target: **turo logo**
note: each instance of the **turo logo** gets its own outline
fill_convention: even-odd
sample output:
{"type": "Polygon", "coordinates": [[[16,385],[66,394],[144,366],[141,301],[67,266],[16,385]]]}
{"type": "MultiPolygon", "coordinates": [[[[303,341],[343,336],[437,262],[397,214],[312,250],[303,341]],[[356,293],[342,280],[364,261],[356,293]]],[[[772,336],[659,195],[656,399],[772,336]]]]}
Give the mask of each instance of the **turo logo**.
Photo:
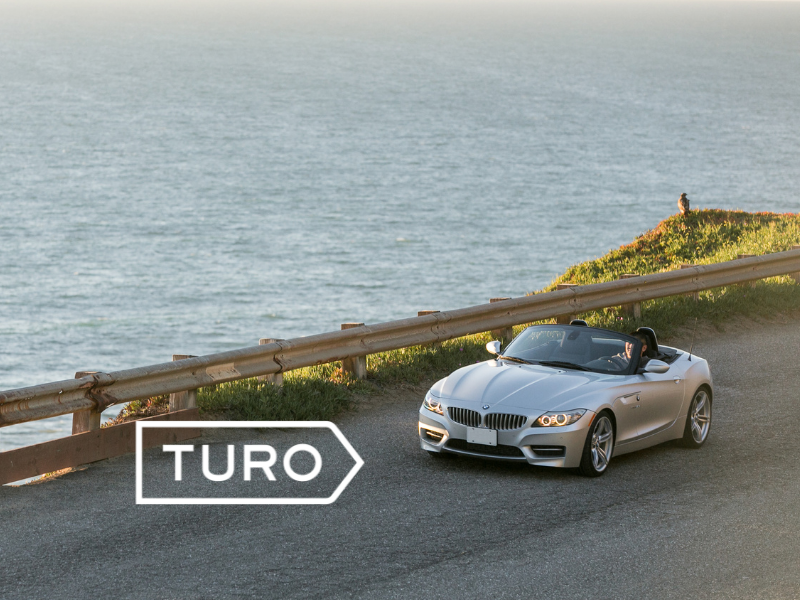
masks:
{"type": "MultiPolygon", "coordinates": [[[[136,421],[136,504],[329,504],[334,503],[365,463],[334,423],[326,421],[141,421],[136,421]],[[212,444],[205,443],[198,449],[195,445],[170,443],[170,430],[181,429],[197,429],[195,437],[200,437],[200,430],[220,429],[265,430],[256,435],[227,445],[226,462],[217,455],[212,469],[212,444]],[[145,452],[145,431],[160,430],[165,443],[156,444],[153,451],[145,452]],[[275,466],[281,463],[287,479],[280,478],[275,466]],[[273,440],[268,444],[250,441],[268,436],[273,440]],[[293,464],[293,457],[303,456],[297,459],[301,465],[293,464]],[[313,487],[306,487],[321,474],[313,487]],[[287,429],[295,431],[287,437],[287,429]],[[242,477],[233,477],[238,472],[242,477]]],[[[152,446],[153,432],[149,433],[147,446],[152,446]]]]}

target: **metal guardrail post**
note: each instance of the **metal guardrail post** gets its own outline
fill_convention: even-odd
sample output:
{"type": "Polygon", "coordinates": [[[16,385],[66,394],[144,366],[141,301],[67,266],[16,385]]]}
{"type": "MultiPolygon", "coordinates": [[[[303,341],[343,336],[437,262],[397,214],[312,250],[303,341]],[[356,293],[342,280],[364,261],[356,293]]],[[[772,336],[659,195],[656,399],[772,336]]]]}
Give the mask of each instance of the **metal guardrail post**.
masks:
{"type": "MultiPolygon", "coordinates": [[[[256,380],[268,382],[278,387],[282,387],[283,383],[283,373],[273,373],[275,374],[259,375],[256,380]]],[[[264,345],[284,340],[281,338],[260,338],[259,341],[259,345],[264,345]]]]}
{"type": "MultiPolygon", "coordinates": [[[[355,356],[341,360],[343,372],[351,374],[358,379],[365,379],[367,374],[367,368],[366,355],[355,356]]],[[[343,323],[340,330],[344,330],[364,326],[364,323],[343,323]]]]}
{"type": "MultiPolygon", "coordinates": [[[[508,327],[504,328],[491,330],[492,337],[503,342],[505,344],[510,343],[513,339],[514,336],[513,331],[513,327],[508,327]]],[[[507,300],[512,299],[509,297],[500,297],[496,298],[490,298],[490,304],[507,300]]]]}
{"type": "MultiPolygon", "coordinates": [[[[621,305],[622,312],[627,315],[632,316],[636,319],[640,319],[642,314],[641,311],[641,302],[634,302],[621,305]]],[[[620,279],[628,279],[637,277],[641,276],[639,274],[630,273],[621,275],[620,279]]]]}
{"type": "MultiPolygon", "coordinates": [[[[690,292],[683,295],[693,298],[696,302],[699,301],[699,292],[695,291],[696,292],[690,292]]],[[[689,263],[680,263],[680,269],[685,269],[694,268],[696,265],[689,263]]]]}
{"type": "MultiPolygon", "coordinates": [[[[790,276],[794,279],[796,283],[800,284],[800,272],[795,272],[790,274],[790,276]]],[[[800,250],[800,245],[793,245],[791,250],[800,250]]]]}
{"type": "MultiPolygon", "coordinates": [[[[558,315],[556,318],[556,324],[569,324],[572,320],[576,318],[576,314],[565,314],[563,315],[558,315]]],[[[557,284],[557,291],[560,290],[568,289],[579,286],[577,284],[565,283],[557,284]]]]}
{"type": "MultiPolygon", "coordinates": [[[[169,412],[175,412],[179,410],[193,409],[197,407],[197,389],[191,389],[170,394],[169,401],[169,412]]],[[[182,360],[196,357],[193,355],[172,354],[172,361],[182,360]]]]}
{"type": "MultiPolygon", "coordinates": [[[[84,410],[73,412],[72,433],[73,435],[90,431],[99,430],[101,426],[101,419],[102,411],[98,411],[94,409],[84,410]]],[[[75,379],[80,379],[84,377],[98,373],[98,371],[79,371],[75,373],[75,379]]]]}

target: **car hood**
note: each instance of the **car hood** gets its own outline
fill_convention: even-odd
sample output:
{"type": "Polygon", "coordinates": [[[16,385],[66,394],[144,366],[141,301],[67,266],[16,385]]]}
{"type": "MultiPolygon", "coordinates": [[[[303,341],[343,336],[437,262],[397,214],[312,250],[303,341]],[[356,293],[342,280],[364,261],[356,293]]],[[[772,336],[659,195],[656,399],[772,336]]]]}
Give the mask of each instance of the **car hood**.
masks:
{"type": "Polygon", "coordinates": [[[492,409],[506,407],[547,410],[577,408],[572,406],[562,406],[565,402],[570,404],[586,394],[613,386],[615,376],[589,372],[553,368],[536,365],[525,365],[501,360],[497,361],[492,360],[459,369],[435,386],[432,393],[442,398],[489,405],[492,409]]]}

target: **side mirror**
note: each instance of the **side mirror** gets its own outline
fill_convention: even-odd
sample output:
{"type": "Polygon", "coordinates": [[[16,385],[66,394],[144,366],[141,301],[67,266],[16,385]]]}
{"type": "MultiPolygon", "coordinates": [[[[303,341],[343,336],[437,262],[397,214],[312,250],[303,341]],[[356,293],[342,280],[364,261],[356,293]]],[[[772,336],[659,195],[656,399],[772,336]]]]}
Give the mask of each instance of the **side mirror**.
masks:
{"type": "Polygon", "coordinates": [[[666,363],[660,360],[654,360],[649,361],[642,371],[646,373],[663,374],[669,370],[670,366],[666,363]]]}
{"type": "Polygon", "coordinates": [[[500,353],[501,345],[499,341],[491,341],[486,344],[486,348],[489,353],[494,355],[498,355],[500,353]]]}

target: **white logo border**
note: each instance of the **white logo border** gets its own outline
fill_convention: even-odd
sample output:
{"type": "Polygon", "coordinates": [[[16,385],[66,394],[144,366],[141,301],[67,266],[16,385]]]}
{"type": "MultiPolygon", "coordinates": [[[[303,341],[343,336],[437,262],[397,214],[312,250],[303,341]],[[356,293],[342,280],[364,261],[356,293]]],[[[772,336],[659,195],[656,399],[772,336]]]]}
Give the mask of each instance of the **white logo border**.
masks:
{"type": "Polygon", "coordinates": [[[326,505],[335,502],[363,465],[363,460],[334,423],[327,421],[225,421],[221,422],[207,421],[137,421],[135,445],[136,459],[136,504],[201,505],[287,505],[291,504],[306,505],[326,505]],[[144,498],[142,487],[143,480],[142,461],[142,432],[145,427],[150,428],[308,428],[325,428],[330,429],[354,460],[355,464],[330,497],[324,498],[144,498]]]}

